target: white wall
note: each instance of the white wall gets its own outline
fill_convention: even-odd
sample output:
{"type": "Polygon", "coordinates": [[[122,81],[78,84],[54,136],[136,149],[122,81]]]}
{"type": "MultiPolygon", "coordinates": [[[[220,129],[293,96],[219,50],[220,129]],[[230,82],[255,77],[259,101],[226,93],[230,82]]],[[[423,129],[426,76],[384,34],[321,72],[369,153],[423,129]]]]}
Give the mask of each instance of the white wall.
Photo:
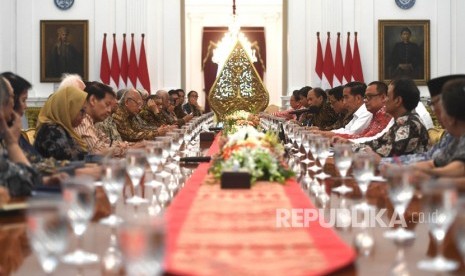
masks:
{"type": "MultiPolygon", "coordinates": [[[[457,0],[437,0],[417,1],[413,8],[406,10],[399,9],[393,0],[293,0],[289,2],[288,72],[288,91],[307,85],[318,85],[316,74],[314,70],[316,54],[316,31],[323,32],[322,41],[323,49],[325,48],[327,31],[331,31],[333,54],[335,53],[336,33],[341,31],[345,38],[346,32],[350,31],[352,37],[354,31],[358,31],[358,39],[365,81],[369,82],[378,79],[378,20],[385,19],[397,19],[430,20],[430,68],[431,78],[452,73],[465,73],[465,29],[460,26],[465,26],[465,1],[457,0]]],[[[429,95],[426,87],[421,85],[420,89],[423,96],[429,95]]],[[[345,52],[346,39],[342,39],[341,43],[343,56],[345,52]]]]}
{"type": "MultiPolygon", "coordinates": [[[[120,34],[133,32],[137,35],[146,34],[146,47],[152,90],[180,87],[202,91],[202,79],[199,68],[201,26],[226,25],[231,9],[231,0],[184,0],[191,9],[186,9],[186,44],[191,46],[186,55],[186,83],[182,83],[181,60],[181,0],[77,0],[69,11],[58,10],[51,0],[3,0],[0,12],[0,71],[12,70],[34,83],[29,97],[47,97],[55,87],[50,83],[40,83],[40,59],[39,30],[40,20],[89,20],[89,80],[99,80],[99,74],[103,32],[120,34]]],[[[288,50],[285,54],[288,69],[281,78],[282,60],[280,54],[282,47],[281,0],[237,0],[238,15],[245,18],[244,25],[265,26],[267,41],[267,77],[265,82],[271,95],[271,103],[279,103],[279,96],[308,84],[312,85],[316,79],[314,71],[316,51],[316,31],[323,32],[323,48],[325,43],[325,32],[330,31],[335,38],[336,32],[358,31],[365,80],[370,81],[378,79],[378,19],[429,19],[431,29],[431,77],[452,73],[465,73],[465,63],[465,0],[435,0],[417,1],[413,8],[405,11],[398,8],[393,0],[288,0],[288,34],[286,40],[288,50]],[[288,89],[281,91],[284,79],[288,89]]],[[[111,56],[111,35],[107,45],[111,56]]],[[[422,95],[428,94],[425,87],[421,87],[422,95]]],[[[342,39],[342,51],[345,52],[345,39],[342,39]]]]}
{"type": "Polygon", "coordinates": [[[56,8],[53,1],[21,0],[2,0],[2,8],[0,12],[0,33],[1,37],[0,48],[0,71],[13,71],[24,77],[33,84],[33,88],[29,95],[31,98],[40,97],[47,97],[54,89],[54,83],[40,83],[40,20],[89,20],[89,80],[99,80],[103,33],[108,33],[107,40],[107,48],[111,59],[112,39],[112,33],[116,33],[120,40],[117,40],[119,53],[121,53],[121,39],[123,33],[127,33],[128,52],[130,44],[130,33],[135,33],[136,52],[139,53],[141,32],[146,34],[145,43],[152,90],[170,87],[179,87],[181,83],[180,7],[180,0],[76,0],[70,10],[62,11],[56,8]]]}

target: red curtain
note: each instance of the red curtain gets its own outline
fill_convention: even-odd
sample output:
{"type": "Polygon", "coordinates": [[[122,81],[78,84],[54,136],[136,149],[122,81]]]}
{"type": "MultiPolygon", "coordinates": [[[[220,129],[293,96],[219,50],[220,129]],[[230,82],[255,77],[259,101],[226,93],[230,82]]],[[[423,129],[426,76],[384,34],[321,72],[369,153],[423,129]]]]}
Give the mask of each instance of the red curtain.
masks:
{"type": "MultiPolygon", "coordinates": [[[[220,41],[224,34],[229,29],[226,27],[203,27],[202,50],[202,69],[204,73],[204,90],[206,94],[205,107],[205,111],[211,111],[207,100],[208,98],[208,94],[216,78],[216,74],[218,69],[218,65],[212,62],[213,49],[216,47],[213,45],[220,41]]],[[[252,48],[256,50],[257,62],[254,63],[257,72],[263,81],[264,72],[266,71],[266,44],[264,27],[241,27],[241,30],[247,38],[252,43],[252,48]]]]}

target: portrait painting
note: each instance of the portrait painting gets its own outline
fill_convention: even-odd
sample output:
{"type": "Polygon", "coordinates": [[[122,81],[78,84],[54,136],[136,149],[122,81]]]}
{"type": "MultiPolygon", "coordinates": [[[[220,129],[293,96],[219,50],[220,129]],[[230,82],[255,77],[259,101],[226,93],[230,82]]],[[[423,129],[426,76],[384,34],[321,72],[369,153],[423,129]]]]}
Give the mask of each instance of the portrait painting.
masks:
{"type": "Polygon", "coordinates": [[[40,72],[40,82],[60,82],[61,78],[63,74],[79,74],[84,80],[88,79],[88,20],[41,20],[40,23],[40,72]]]}
{"type": "Polygon", "coordinates": [[[379,79],[386,82],[389,82],[394,79],[403,77],[412,78],[417,85],[425,85],[430,77],[430,59],[429,20],[379,20],[378,30],[379,68],[379,79]]]}

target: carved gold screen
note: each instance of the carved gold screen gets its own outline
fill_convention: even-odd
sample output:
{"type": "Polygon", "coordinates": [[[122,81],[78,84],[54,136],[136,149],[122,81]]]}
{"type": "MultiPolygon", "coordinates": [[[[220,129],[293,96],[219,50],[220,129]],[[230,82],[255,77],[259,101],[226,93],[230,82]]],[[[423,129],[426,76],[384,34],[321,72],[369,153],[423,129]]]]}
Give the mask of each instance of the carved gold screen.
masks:
{"type": "Polygon", "coordinates": [[[252,113],[256,113],[264,110],[267,106],[269,102],[269,95],[251,61],[247,55],[241,43],[238,41],[225,63],[225,64],[217,78],[209,93],[208,99],[211,107],[217,117],[218,121],[222,121],[226,115],[238,110],[244,110],[252,113]]]}

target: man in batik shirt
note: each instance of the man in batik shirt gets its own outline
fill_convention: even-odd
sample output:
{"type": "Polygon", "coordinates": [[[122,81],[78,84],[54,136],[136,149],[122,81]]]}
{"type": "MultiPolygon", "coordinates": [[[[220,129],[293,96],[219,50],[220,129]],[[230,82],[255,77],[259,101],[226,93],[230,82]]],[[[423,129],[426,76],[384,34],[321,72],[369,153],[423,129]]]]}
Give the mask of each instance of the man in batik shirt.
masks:
{"type": "MultiPolygon", "coordinates": [[[[177,119],[181,119],[185,117],[188,114],[186,113],[185,113],[182,107],[184,99],[184,96],[182,99],[181,96],[179,94],[179,90],[171,90],[167,93],[169,93],[170,97],[174,102],[174,109],[173,111],[176,116],[177,119]]],[[[181,90],[183,94],[185,92],[181,90]]]]}
{"type": "MultiPolygon", "coordinates": [[[[422,166],[422,163],[427,163],[418,161],[425,161],[433,159],[439,155],[444,149],[448,147],[450,143],[456,140],[450,133],[446,132],[442,136],[438,143],[432,146],[431,149],[426,152],[422,153],[403,155],[394,158],[388,157],[381,159],[380,164],[392,163],[396,163],[400,162],[403,164],[409,164],[419,162],[415,165],[422,166]]],[[[444,76],[432,79],[427,82],[427,84],[430,94],[430,98],[429,105],[439,122],[442,127],[443,123],[441,121],[441,114],[443,110],[441,99],[442,88],[447,81],[458,79],[465,78],[465,74],[452,75],[444,76]]]]}
{"type": "Polygon", "coordinates": [[[143,140],[152,140],[158,136],[164,135],[169,129],[168,127],[150,128],[140,124],[136,117],[139,113],[143,104],[142,98],[140,94],[134,89],[130,89],[123,97],[116,111],[112,116],[117,126],[118,131],[123,139],[123,140],[128,141],[135,142],[143,140]]]}
{"type": "Polygon", "coordinates": [[[102,83],[96,82],[87,82],[84,91],[87,91],[87,104],[86,113],[80,125],[74,128],[74,129],[81,137],[87,145],[87,149],[89,153],[103,155],[112,152],[112,156],[120,157],[124,156],[129,146],[127,142],[119,141],[114,141],[113,139],[106,135],[106,133],[95,127],[95,123],[105,120],[111,113],[113,103],[116,97],[115,93],[111,87],[102,83]]]}
{"type": "Polygon", "coordinates": [[[187,115],[183,118],[182,119],[178,119],[174,113],[174,106],[177,99],[177,97],[172,98],[167,92],[163,90],[159,90],[156,94],[162,99],[162,108],[161,110],[162,120],[164,124],[171,125],[176,125],[179,127],[183,125],[187,122],[191,120],[194,116],[191,114],[187,115]]]}
{"type": "Polygon", "coordinates": [[[95,127],[100,131],[104,133],[110,139],[111,143],[119,142],[123,141],[117,129],[117,127],[113,119],[112,114],[115,113],[118,107],[118,103],[116,99],[116,98],[112,100],[111,114],[104,121],[95,123],[95,127]]]}
{"type": "Polygon", "coordinates": [[[375,152],[382,157],[388,157],[397,156],[405,154],[420,153],[427,150],[429,136],[427,131],[415,110],[420,98],[420,93],[412,79],[399,79],[391,82],[388,88],[386,103],[386,110],[394,119],[394,124],[384,135],[375,140],[358,145],[369,147],[375,152]]]}
{"type": "Polygon", "coordinates": [[[159,127],[165,124],[162,114],[161,115],[162,102],[161,98],[157,95],[156,94],[154,95],[150,95],[147,100],[147,103],[139,114],[140,118],[142,118],[142,119],[146,125],[154,127],[159,127]]]}
{"type": "Polygon", "coordinates": [[[325,131],[342,128],[347,124],[353,119],[353,113],[348,112],[344,105],[343,96],[343,86],[338,86],[328,90],[328,102],[330,103],[331,107],[336,113],[336,121],[331,125],[325,128],[321,128],[321,130],[325,131]]]}
{"type": "Polygon", "coordinates": [[[308,92],[307,97],[307,103],[309,107],[313,107],[317,108],[315,113],[313,113],[309,119],[308,125],[315,126],[321,129],[325,129],[334,124],[337,120],[337,116],[335,112],[331,107],[330,103],[327,100],[327,95],[323,89],[319,88],[314,88],[308,92]]]}

